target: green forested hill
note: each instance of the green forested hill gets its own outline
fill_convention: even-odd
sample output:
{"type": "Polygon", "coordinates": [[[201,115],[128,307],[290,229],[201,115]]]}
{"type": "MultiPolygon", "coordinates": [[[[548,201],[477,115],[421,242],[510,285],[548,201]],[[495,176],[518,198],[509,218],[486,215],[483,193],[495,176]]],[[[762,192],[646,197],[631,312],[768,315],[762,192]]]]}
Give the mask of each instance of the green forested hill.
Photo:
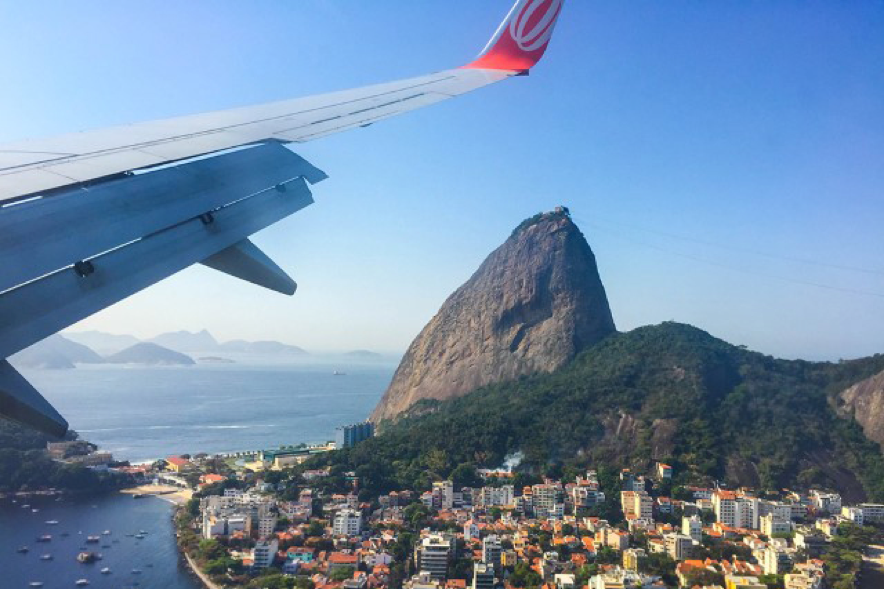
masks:
{"type": "MultiPolygon", "coordinates": [[[[106,474],[98,473],[80,465],[61,464],[50,459],[43,449],[50,438],[34,430],[0,418],[0,493],[50,488],[80,492],[93,492],[114,488],[117,483],[106,474]]],[[[70,431],[66,439],[77,439],[77,434],[70,431]]]]}
{"type": "Polygon", "coordinates": [[[717,479],[769,489],[792,485],[837,487],[847,498],[884,500],[884,460],[877,445],[868,441],[855,423],[837,417],[828,401],[833,393],[884,369],[884,355],[834,364],[780,360],[728,344],[688,325],[667,323],[612,336],[578,356],[572,363],[554,373],[532,376],[513,383],[488,386],[453,402],[421,402],[396,424],[387,424],[383,434],[356,447],[324,457],[324,461],[355,469],[370,490],[426,485],[436,477],[469,477],[470,466],[497,467],[511,452],[522,451],[524,470],[537,474],[599,466],[649,468],[653,459],[672,463],[681,482],[717,479]]]}

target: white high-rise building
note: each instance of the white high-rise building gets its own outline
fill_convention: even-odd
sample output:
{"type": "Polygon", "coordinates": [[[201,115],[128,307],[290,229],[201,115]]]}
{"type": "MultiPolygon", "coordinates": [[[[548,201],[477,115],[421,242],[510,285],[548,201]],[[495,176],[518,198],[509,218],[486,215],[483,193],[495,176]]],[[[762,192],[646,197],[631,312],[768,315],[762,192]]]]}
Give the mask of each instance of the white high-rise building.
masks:
{"type": "Polygon", "coordinates": [[[432,493],[435,506],[441,509],[452,509],[454,505],[454,489],[453,482],[449,480],[434,482],[432,486],[432,493]]]}
{"type": "Polygon", "coordinates": [[[272,536],[275,530],[277,521],[277,516],[274,514],[266,513],[258,516],[258,531],[259,537],[264,538],[272,536]]]}
{"type": "Polygon", "coordinates": [[[346,508],[338,511],[335,516],[333,523],[333,533],[337,536],[355,536],[360,534],[362,530],[362,518],[360,512],[353,509],[346,508]]]}
{"type": "Polygon", "coordinates": [[[275,539],[270,540],[258,541],[253,550],[253,567],[256,569],[265,569],[271,565],[275,559],[278,548],[278,541],[275,539]]]}
{"type": "Polygon", "coordinates": [[[494,535],[490,535],[483,539],[482,545],[483,547],[483,552],[482,561],[487,564],[493,565],[494,570],[501,570],[501,554],[502,548],[498,536],[494,535]]]}
{"type": "Polygon", "coordinates": [[[434,579],[443,580],[447,577],[448,563],[452,546],[450,540],[441,534],[431,534],[423,539],[416,550],[418,569],[421,573],[426,572],[430,574],[434,579]]]}
{"type": "Polygon", "coordinates": [[[698,542],[702,540],[702,533],[703,523],[700,517],[696,515],[682,517],[682,534],[688,536],[698,542]]]}

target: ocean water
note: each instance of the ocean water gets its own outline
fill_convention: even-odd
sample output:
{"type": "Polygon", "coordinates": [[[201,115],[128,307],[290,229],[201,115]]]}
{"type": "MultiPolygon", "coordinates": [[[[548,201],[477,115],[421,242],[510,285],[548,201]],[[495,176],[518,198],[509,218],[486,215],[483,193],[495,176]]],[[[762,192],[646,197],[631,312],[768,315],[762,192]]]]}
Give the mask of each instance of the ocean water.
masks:
{"type": "Polygon", "coordinates": [[[281,445],[332,440],[337,426],[364,420],[376,404],[392,377],[395,365],[288,365],[246,366],[237,364],[158,368],[106,366],[82,366],[69,371],[22,370],[23,375],[56,407],[82,437],[113,453],[116,458],[135,462],[152,460],[173,454],[206,452],[213,453],[275,448],[281,445]]]}
{"type": "Polygon", "coordinates": [[[0,500],[0,588],[5,589],[27,589],[30,582],[43,582],[44,589],[73,588],[77,579],[88,579],[90,589],[154,588],[171,589],[199,589],[202,585],[179,560],[171,517],[172,505],[159,498],[132,499],[129,495],[114,494],[80,501],[66,500],[58,502],[51,498],[20,499],[14,504],[11,499],[0,500]],[[92,551],[102,554],[102,560],[89,564],[80,564],[75,558],[80,551],[92,551]],[[100,535],[100,544],[85,544],[87,535],[100,535]],[[38,543],[34,540],[45,534],[53,535],[50,542],[38,543]],[[148,533],[142,540],[131,536],[142,530],[148,533]],[[16,553],[20,546],[28,546],[31,550],[25,554],[16,553]],[[52,560],[40,560],[43,553],[52,555],[52,560]],[[112,569],[110,574],[101,574],[100,570],[105,567],[112,569]],[[58,525],[45,524],[51,520],[58,520],[58,525]],[[21,508],[24,503],[31,505],[28,509],[21,508]],[[106,529],[111,535],[101,535],[106,529]]]}

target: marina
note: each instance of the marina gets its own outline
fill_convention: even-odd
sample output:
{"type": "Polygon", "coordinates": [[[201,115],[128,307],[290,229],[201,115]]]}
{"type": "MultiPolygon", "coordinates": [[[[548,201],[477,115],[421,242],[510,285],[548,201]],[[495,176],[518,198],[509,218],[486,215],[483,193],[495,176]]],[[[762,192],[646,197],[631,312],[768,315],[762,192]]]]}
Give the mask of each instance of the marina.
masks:
{"type": "Polygon", "coordinates": [[[5,573],[0,585],[4,589],[86,587],[100,589],[119,589],[123,587],[159,587],[171,589],[200,589],[200,585],[179,558],[171,518],[173,505],[162,499],[149,497],[134,503],[128,495],[116,493],[85,501],[77,501],[65,498],[57,503],[53,497],[33,497],[28,499],[33,507],[22,509],[9,498],[0,500],[0,568],[5,573]],[[36,540],[48,535],[50,526],[54,530],[50,542],[35,544],[36,540]],[[30,512],[34,506],[46,515],[38,516],[30,512]],[[100,543],[86,543],[89,537],[98,538],[100,543]]]}

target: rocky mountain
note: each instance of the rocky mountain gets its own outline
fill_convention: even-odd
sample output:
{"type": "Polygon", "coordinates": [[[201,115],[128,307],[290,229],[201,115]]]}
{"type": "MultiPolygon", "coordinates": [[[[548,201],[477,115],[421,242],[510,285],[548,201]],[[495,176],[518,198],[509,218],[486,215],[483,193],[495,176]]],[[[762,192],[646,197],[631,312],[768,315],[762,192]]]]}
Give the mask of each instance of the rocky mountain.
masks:
{"type": "Polygon", "coordinates": [[[528,374],[553,371],[565,365],[581,351],[615,332],[615,326],[593,253],[582,234],[564,208],[552,213],[539,214],[523,222],[502,245],[489,256],[470,279],[450,296],[409,347],[383,397],[370,418],[375,422],[394,417],[421,399],[451,400],[486,384],[511,381],[528,374]]]}
{"type": "Polygon", "coordinates": [[[866,437],[884,446],[884,371],[855,384],[840,393],[836,400],[840,413],[856,420],[862,428],[866,437]]]}
{"type": "Polygon", "coordinates": [[[218,343],[214,337],[206,330],[202,330],[198,332],[192,332],[182,331],[163,333],[147,341],[151,343],[183,353],[204,352],[216,350],[218,347],[218,343]]]}
{"type": "Polygon", "coordinates": [[[63,334],[67,339],[86,346],[93,350],[100,355],[109,355],[118,352],[139,342],[137,338],[131,335],[114,334],[92,330],[93,331],[73,332],[66,332],[63,334]]]}
{"type": "MultiPolygon", "coordinates": [[[[342,453],[332,453],[324,459],[359,474],[362,489],[426,488],[433,480],[469,475],[470,468],[496,468],[516,452],[523,456],[518,471],[528,476],[573,474],[592,467],[611,474],[624,467],[651,475],[656,459],[674,466],[675,485],[720,481],[766,489],[818,486],[838,489],[847,501],[884,501],[884,461],[879,446],[866,438],[857,422],[838,415],[834,401],[840,395],[858,402],[863,390],[879,404],[884,355],[835,363],[777,359],[730,344],[688,324],[666,323],[611,335],[556,371],[490,385],[450,401],[422,400],[380,434],[342,453]]],[[[857,410],[877,412],[869,405],[857,404],[857,410]]]]}
{"type": "Polygon", "coordinates": [[[14,355],[10,359],[13,364],[18,367],[46,369],[72,369],[77,364],[92,364],[104,362],[101,356],[88,347],[70,340],[60,334],[56,334],[45,339],[14,355]]]}
{"type": "Polygon", "coordinates": [[[156,344],[147,342],[141,342],[106,358],[106,362],[114,364],[134,364],[156,366],[184,366],[196,364],[191,357],[156,344]]]}

